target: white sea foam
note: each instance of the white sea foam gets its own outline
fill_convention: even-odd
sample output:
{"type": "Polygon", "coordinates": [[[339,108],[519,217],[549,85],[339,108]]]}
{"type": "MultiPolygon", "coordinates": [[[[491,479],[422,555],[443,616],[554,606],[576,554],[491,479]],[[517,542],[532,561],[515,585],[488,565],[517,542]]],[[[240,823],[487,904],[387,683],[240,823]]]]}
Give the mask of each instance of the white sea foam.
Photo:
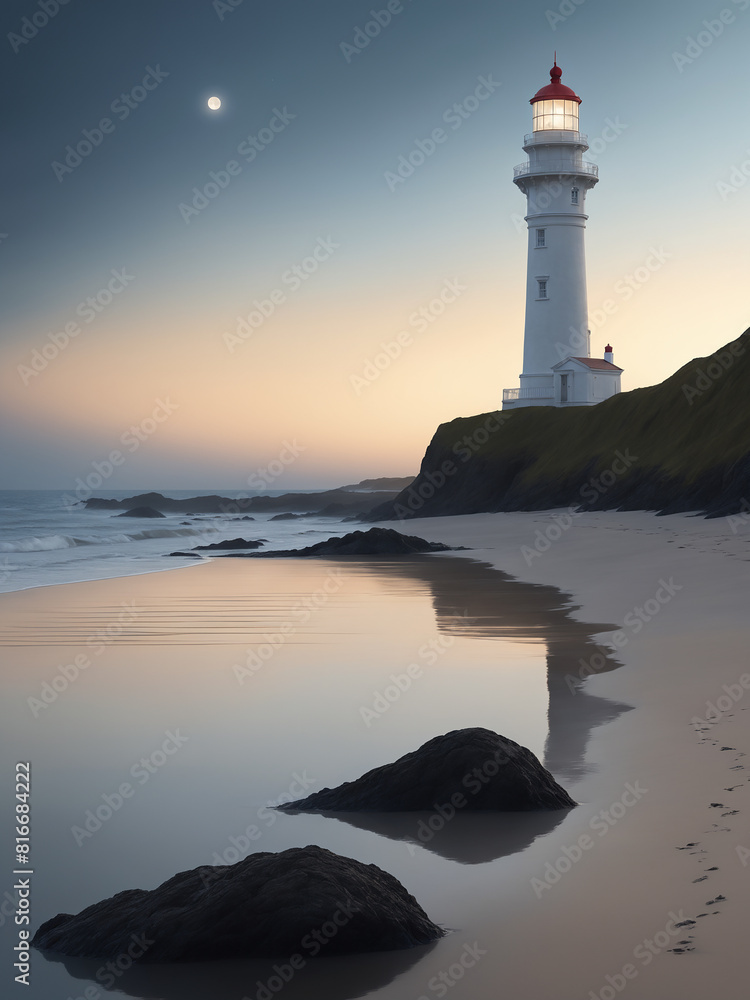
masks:
{"type": "Polygon", "coordinates": [[[150,539],[204,535],[205,531],[185,527],[170,529],[147,529],[137,532],[95,536],[91,535],[78,536],[57,534],[27,537],[0,542],[0,552],[20,552],[49,551],[91,545],[125,544],[150,539]]]}

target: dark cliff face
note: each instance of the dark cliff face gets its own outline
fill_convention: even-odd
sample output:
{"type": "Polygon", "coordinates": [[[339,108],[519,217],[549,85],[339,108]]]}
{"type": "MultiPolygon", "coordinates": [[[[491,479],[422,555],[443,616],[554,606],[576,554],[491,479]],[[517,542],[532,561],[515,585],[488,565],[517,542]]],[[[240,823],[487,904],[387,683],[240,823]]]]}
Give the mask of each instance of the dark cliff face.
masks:
{"type": "Polygon", "coordinates": [[[750,518],[750,330],[707,358],[695,359],[659,385],[623,393],[593,407],[535,407],[456,419],[439,427],[427,450],[417,479],[394,499],[378,506],[365,517],[369,521],[500,511],[537,510],[571,506],[577,510],[649,510],[664,513],[699,511],[709,516],[735,515],[750,518]]]}

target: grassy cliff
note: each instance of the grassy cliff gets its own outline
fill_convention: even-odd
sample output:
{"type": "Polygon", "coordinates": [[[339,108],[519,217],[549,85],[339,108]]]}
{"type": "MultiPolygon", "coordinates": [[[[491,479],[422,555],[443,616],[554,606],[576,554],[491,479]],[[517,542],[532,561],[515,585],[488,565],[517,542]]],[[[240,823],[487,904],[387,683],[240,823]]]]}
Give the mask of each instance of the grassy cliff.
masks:
{"type": "Polygon", "coordinates": [[[584,509],[640,509],[673,512],[699,510],[713,516],[750,510],[750,330],[707,358],[694,359],[660,384],[623,393],[593,407],[535,407],[456,419],[439,427],[427,450],[417,479],[395,499],[372,510],[369,520],[511,510],[535,510],[571,505],[584,509]]]}

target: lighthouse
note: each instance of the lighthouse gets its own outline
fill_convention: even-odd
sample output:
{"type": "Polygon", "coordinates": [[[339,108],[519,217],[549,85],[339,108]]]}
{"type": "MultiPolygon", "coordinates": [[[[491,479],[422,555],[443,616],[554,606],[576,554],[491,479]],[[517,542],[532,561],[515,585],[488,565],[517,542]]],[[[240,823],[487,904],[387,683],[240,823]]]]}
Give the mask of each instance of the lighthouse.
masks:
{"type": "Polygon", "coordinates": [[[529,406],[569,406],[594,405],[619,392],[621,369],[615,365],[610,344],[603,358],[591,358],[584,245],[587,195],[598,182],[598,167],[582,158],[589,147],[586,135],[579,131],[580,96],[561,82],[562,72],[555,59],[548,84],[531,97],[533,131],[525,136],[523,148],[529,159],[514,168],[514,182],[527,199],[528,252],[523,364],[519,388],[503,389],[503,410],[529,406]]]}

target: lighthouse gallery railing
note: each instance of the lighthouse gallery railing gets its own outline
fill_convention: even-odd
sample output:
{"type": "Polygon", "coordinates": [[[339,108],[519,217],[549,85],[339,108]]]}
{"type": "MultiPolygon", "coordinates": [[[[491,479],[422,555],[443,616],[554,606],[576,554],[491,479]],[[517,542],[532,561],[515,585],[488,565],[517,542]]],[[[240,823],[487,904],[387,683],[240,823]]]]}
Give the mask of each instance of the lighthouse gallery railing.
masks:
{"type": "Polygon", "coordinates": [[[547,163],[542,167],[538,167],[532,168],[529,160],[514,167],[514,178],[527,175],[552,175],[575,176],[579,174],[584,174],[598,177],[598,165],[583,161],[572,169],[569,162],[556,164],[554,163],[547,163]]]}

